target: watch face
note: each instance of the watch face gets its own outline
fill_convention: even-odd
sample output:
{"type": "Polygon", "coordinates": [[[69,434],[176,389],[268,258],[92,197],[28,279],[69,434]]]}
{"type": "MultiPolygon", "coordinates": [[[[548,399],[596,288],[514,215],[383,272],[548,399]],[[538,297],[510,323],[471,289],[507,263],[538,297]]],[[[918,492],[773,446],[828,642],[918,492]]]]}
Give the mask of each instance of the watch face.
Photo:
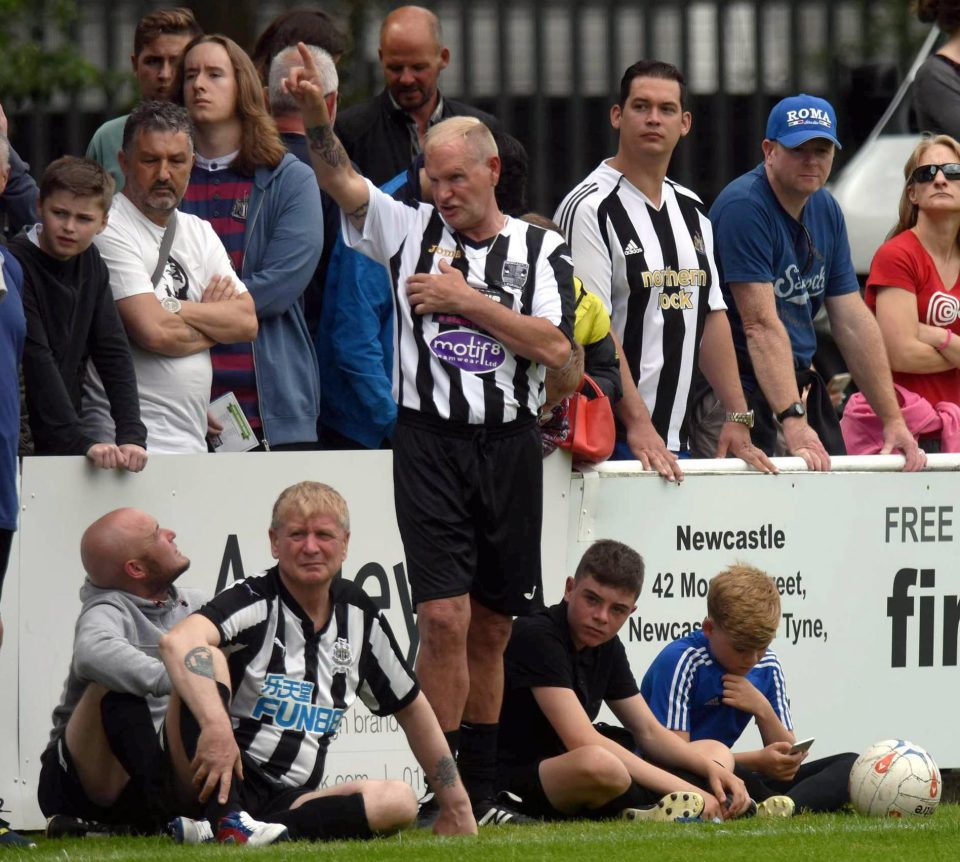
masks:
{"type": "Polygon", "coordinates": [[[169,296],[162,299],[160,305],[167,311],[175,314],[181,311],[181,301],[175,297],[169,297],[169,296]]]}
{"type": "Polygon", "coordinates": [[[784,419],[792,417],[802,417],[807,414],[804,405],[800,402],[796,402],[792,404],[778,415],[778,420],[782,422],[784,419]]]}

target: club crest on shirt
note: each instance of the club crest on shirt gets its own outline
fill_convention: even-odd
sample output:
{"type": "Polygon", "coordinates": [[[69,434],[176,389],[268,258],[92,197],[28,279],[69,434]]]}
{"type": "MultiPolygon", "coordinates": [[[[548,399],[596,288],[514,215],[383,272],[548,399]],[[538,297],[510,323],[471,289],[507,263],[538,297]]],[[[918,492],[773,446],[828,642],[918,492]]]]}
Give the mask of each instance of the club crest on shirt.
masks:
{"type": "Polygon", "coordinates": [[[337,638],[332,649],[333,673],[346,673],[352,664],[353,660],[353,655],[351,646],[349,642],[346,638],[337,638]]]}
{"type": "Polygon", "coordinates": [[[503,285],[518,288],[523,288],[526,283],[529,272],[529,266],[528,262],[507,260],[503,263],[501,275],[501,281],[503,285]]]}
{"type": "Polygon", "coordinates": [[[699,231],[693,234],[692,241],[695,249],[698,254],[703,255],[705,254],[705,244],[702,236],[699,231]]]}

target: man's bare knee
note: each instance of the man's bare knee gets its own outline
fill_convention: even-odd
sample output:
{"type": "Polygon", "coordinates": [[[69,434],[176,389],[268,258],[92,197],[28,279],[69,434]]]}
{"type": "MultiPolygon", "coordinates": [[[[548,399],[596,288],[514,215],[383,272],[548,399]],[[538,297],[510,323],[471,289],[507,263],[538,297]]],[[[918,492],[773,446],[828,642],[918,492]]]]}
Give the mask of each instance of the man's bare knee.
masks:
{"type": "Polygon", "coordinates": [[[362,790],[368,825],[372,831],[381,833],[397,831],[411,825],[417,816],[418,807],[415,793],[408,783],[398,780],[366,781],[362,790]]]}
{"type": "Polygon", "coordinates": [[[495,653],[502,653],[505,649],[512,630],[512,617],[491,610],[475,602],[472,607],[472,613],[468,636],[471,648],[495,653]]]}
{"type": "Polygon", "coordinates": [[[715,740],[703,739],[692,742],[691,745],[695,747],[700,754],[732,771],[735,766],[735,757],[727,745],[715,740]]]}
{"type": "Polygon", "coordinates": [[[445,653],[452,649],[464,650],[471,619],[469,605],[459,597],[455,599],[443,599],[420,603],[417,609],[420,640],[420,649],[433,652],[445,653]]]}
{"type": "Polygon", "coordinates": [[[625,766],[615,755],[598,745],[588,745],[577,749],[571,753],[577,756],[575,763],[578,773],[578,781],[585,785],[593,784],[597,793],[611,799],[626,792],[631,783],[631,777],[625,766]]]}

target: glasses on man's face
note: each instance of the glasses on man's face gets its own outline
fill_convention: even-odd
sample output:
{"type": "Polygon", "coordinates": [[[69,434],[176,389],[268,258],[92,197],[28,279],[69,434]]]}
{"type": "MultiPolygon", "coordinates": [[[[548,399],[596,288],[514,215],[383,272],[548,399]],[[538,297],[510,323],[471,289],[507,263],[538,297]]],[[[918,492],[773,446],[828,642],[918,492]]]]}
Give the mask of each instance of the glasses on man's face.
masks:
{"type": "Polygon", "coordinates": [[[931,164],[918,167],[910,174],[910,182],[914,183],[925,184],[932,182],[935,178],[938,171],[942,171],[945,179],[955,181],[960,179],[960,163],[948,163],[944,164],[931,164]]]}

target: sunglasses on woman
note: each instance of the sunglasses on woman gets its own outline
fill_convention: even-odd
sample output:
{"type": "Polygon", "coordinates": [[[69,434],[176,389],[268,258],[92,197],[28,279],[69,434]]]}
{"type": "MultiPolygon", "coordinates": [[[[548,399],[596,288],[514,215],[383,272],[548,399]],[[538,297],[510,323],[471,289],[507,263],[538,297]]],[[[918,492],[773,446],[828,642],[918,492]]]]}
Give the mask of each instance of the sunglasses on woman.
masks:
{"type": "Polygon", "coordinates": [[[938,171],[942,171],[946,180],[960,180],[960,163],[947,163],[945,164],[931,164],[918,167],[910,174],[910,181],[914,183],[925,184],[933,181],[938,171]]]}

